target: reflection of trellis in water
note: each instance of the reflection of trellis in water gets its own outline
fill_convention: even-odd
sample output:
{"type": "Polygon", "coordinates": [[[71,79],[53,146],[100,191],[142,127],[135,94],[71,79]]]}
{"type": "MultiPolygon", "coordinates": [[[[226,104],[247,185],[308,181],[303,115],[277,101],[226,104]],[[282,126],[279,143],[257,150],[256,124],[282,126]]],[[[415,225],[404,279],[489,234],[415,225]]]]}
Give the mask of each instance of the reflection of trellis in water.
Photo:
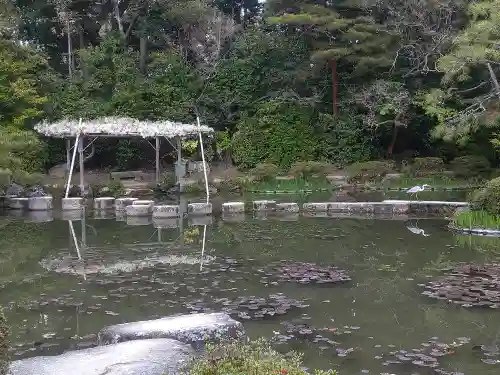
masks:
{"type": "MultiPolygon", "coordinates": [[[[145,257],[144,259],[135,259],[131,261],[119,261],[111,266],[94,266],[91,273],[101,272],[102,273],[110,273],[123,271],[128,272],[147,267],[154,267],[155,264],[200,264],[200,272],[203,268],[204,263],[211,260],[209,256],[206,260],[205,251],[206,235],[207,225],[203,225],[203,232],[201,252],[200,258],[196,258],[186,255],[165,255],[154,258],[145,257]]],[[[78,239],[75,230],[74,225],[72,220],[68,220],[69,229],[72,242],[76,251],[78,260],[81,264],[81,272],[75,271],[74,273],[81,274],[86,281],[87,275],[85,261],[85,255],[89,250],[102,251],[102,247],[87,246],[87,227],[92,228],[97,236],[97,233],[94,228],[86,223],[85,215],[82,216],[81,223],[81,240],[78,239]]],[[[149,242],[126,244],[120,244],[121,248],[129,248],[136,249],[147,248],[147,250],[166,250],[165,246],[167,245],[169,250],[186,250],[184,239],[184,235],[183,226],[179,226],[180,231],[179,235],[175,240],[166,242],[162,241],[162,228],[157,228],[149,238],[150,239],[158,233],[158,238],[157,242],[149,242]]]]}

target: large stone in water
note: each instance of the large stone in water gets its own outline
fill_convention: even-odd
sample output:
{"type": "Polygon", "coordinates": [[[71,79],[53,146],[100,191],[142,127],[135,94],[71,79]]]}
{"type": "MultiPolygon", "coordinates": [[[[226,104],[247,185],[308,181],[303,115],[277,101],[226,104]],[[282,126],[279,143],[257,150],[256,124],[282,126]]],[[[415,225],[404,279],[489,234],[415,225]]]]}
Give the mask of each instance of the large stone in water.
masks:
{"type": "Polygon", "coordinates": [[[5,193],[7,197],[8,196],[18,196],[22,195],[25,191],[25,190],[21,185],[14,183],[12,183],[7,189],[5,193]]]}
{"type": "Polygon", "coordinates": [[[31,187],[30,187],[26,193],[26,196],[31,198],[32,197],[41,197],[48,196],[48,195],[45,191],[44,187],[38,184],[31,187]]]}
{"type": "Polygon", "coordinates": [[[209,314],[198,314],[182,315],[146,321],[142,321],[122,324],[107,327],[101,330],[98,335],[99,344],[103,345],[117,343],[125,341],[156,338],[169,338],[178,340],[182,342],[199,346],[204,343],[226,339],[237,339],[245,336],[243,325],[239,322],[230,318],[227,314],[221,313],[211,313],[209,314]]]}
{"type": "Polygon", "coordinates": [[[90,375],[165,375],[178,374],[187,363],[194,353],[193,349],[189,345],[170,339],[153,339],[149,340],[139,340],[75,351],[71,351],[57,356],[43,356],[15,361],[11,364],[9,375],[58,375],[67,374],[90,375]]]}

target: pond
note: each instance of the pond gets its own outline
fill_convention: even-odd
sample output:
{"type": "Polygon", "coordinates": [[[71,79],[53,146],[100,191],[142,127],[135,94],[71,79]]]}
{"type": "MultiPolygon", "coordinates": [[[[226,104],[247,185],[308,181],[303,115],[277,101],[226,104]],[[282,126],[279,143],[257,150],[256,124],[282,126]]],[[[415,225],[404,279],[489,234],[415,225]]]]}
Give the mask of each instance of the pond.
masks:
{"type": "Polygon", "coordinates": [[[459,262],[491,262],[500,260],[500,246],[492,240],[483,243],[467,237],[460,237],[446,230],[447,221],[425,218],[407,221],[399,220],[304,218],[292,221],[248,219],[240,222],[213,221],[209,226],[198,226],[189,221],[182,222],[182,228],[161,229],[160,233],[152,225],[134,226],[113,219],[74,221],[55,220],[47,223],[34,223],[21,217],[2,216],[0,220],[1,284],[0,301],[12,326],[13,358],[23,358],[44,354],[57,354],[69,349],[83,348],[93,345],[96,333],[106,325],[159,317],[175,313],[229,309],[242,321],[251,338],[264,336],[275,341],[280,350],[296,349],[305,353],[305,362],[308,367],[338,369],[340,374],[434,374],[433,369],[406,364],[390,364],[390,352],[429,347],[429,340],[447,343],[470,341],[439,358],[441,369],[473,375],[499,374],[500,364],[486,364],[481,359],[500,360],[496,347],[500,345],[500,310],[466,308],[425,297],[421,285],[442,274],[441,269],[459,262]],[[295,262],[305,262],[324,267],[334,265],[345,271],[352,281],[336,284],[302,284],[283,280],[277,268],[295,262]],[[256,297],[267,298],[267,302],[281,309],[275,316],[259,317],[254,308],[241,310],[245,306],[263,304],[256,297]],[[416,234],[407,227],[424,229],[426,236],[416,234]],[[85,264],[85,269],[77,259],[78,251],[85,264]],[[479,348],[482,344],[489,350],[488,356],[479,348]],[[78,241],[76,249],[72,229],[78,241]],[[205,239],[203,258],[202,253],[204,231],[205,239]]]}

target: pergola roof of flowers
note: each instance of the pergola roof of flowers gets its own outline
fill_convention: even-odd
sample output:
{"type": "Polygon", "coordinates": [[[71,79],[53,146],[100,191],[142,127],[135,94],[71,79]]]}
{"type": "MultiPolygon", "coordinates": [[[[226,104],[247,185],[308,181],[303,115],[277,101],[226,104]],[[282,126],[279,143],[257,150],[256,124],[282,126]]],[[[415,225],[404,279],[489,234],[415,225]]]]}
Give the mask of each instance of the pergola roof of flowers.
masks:
{"type": "Polygon", "coordinates": [[[164,120],[153,121],[122,117],[105,117],[96,119],[80,121],[72,119],[65,119],[50,123],[46,121],[41,122],[34,127],[36,131],[46,136],[58,138],[75,137],[79,134],[83,135],[116,137],[123,136],[148,138],[161,137],[171,138],[178,137],[184,138],[196,135],[199,133],[213,133],[213,129],[203,125],[199,126],[191,124],[186,124],[164,120]]]}

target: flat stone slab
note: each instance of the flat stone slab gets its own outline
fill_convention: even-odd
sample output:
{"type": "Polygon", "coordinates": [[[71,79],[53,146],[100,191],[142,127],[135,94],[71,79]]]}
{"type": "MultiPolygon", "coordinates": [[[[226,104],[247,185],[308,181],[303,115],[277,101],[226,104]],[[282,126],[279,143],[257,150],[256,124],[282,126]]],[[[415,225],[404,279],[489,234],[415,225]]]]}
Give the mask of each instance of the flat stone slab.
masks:
{"type": "Polygon", "coordinates": [[[461,207],[465,207],[470,206],[468,202],[443,201],[429,201],[409,200],[385,200],[381,203],[394,204],[407,204],[418,205],[429,206],[433,205],[440,206],[461,207]]]}
{"type": "Polygon", "coordinates": [[[187,209],[189,215],[211,215],[212,213],[212,203],[189,203],[187,209]]]}
{"type": "Polygon", "coordinates": [[[127,206],[134,204],[132,203],[138,200],[138,198],[135,198],[123,197],[121,198],[117,198],[115,201],[115,210],[118,211],[125,211],[127,206]]]}
{"type": "Polygon", "coordinates": [[[322,202],[318,203],[304,203],[303,206],[303,210],[309,212],[324,212],[328,211],[329,207],[331,203],[325,202],[322,202]]]}
{"type": "Polygon", "coordinates": [[[62,198],[62,210],[70,210],[68,211],[75,210],[81,210],[84,206],[85,203],[84,198],[74,197],[69,197],[67,198],[62,198]]]}
{"type": "Polygon", "coordinates": [[[196,345],[197,346],[206,342],[211,342],[223,339],[237,339],[245,336],[243,325],[239,322],[230,318],[227,314],[221,313],[215,313],[203,314],[197,314],[181,315],[153,320],[128,323],[106,327],[99,332],[98,339],[100,345],[104,345],[133,340],[159,338],[169,338],[178,340],[184,343],[196,345]]]}
{"type": "Polygon", "coordinates": [[[276,201],[272,200],[260,200],[256,201],[253,201],[253,210],[256,211],[274,211],[276,208],[276,201]]]}
{"type": "Polygon", "coordinates": [[[152,210],[152,214],[153,218],[176,218],[180,217],[180,210],[179,205],[155,205],[152,210]]]}
{"type": "Polygon", "coordinates": [[[127,216],[134,217],[148,216],[152,213],[153,209],[153,205],[143,205],[133,204],[131,205],[126,207],[125,211],[127,216]]]}
{"type": "Polygon", "coordinates": [[[244,213],[245,211],[245,203],[243,202],[226,202],[222,204],[222,209],[223,213],[230,214],[244,213]]]}
{"type": "Polygon", "coordinates": [[[142,206],[143,205],[150,205],[152,208],[155,204],[155,201],[151,200],[136,200],[134,201],[133,201],[132,205],[138,205],[142,206]]]}
{"type": "Polygon", "coordinates": [[[192,347],[172,339],[151,339],[133,341],[81,350],[67,352],[57,356],[41,356],[12,362],[9,374],[14,375],[63,375],[67,374],[90,375],[170,375],[179,374],[183,368],[194,354],[192,347]]]}
{"type": "Polygon", "coordinates": [[[113,209],[115,204],[115,198],[111,197],[100,197],[94,199],[94,209],[97,210],[106,210],[113,209]]]}
{"type": "Polygon", "coordinates": [[[288,213],[298,213],[299,211],[299,205],[296,203],[277,203],[276,206],[276,210],[277,212],[288,213]]]}
{"type": "Polygon", "coordinates": [[[29,210],[35,211],[39,211],[52,210],[53,208],[53,197],[51,196],[44,196],[40,197],[33,197],[29,198],[28,202],[28,206],[29,210]]]}

